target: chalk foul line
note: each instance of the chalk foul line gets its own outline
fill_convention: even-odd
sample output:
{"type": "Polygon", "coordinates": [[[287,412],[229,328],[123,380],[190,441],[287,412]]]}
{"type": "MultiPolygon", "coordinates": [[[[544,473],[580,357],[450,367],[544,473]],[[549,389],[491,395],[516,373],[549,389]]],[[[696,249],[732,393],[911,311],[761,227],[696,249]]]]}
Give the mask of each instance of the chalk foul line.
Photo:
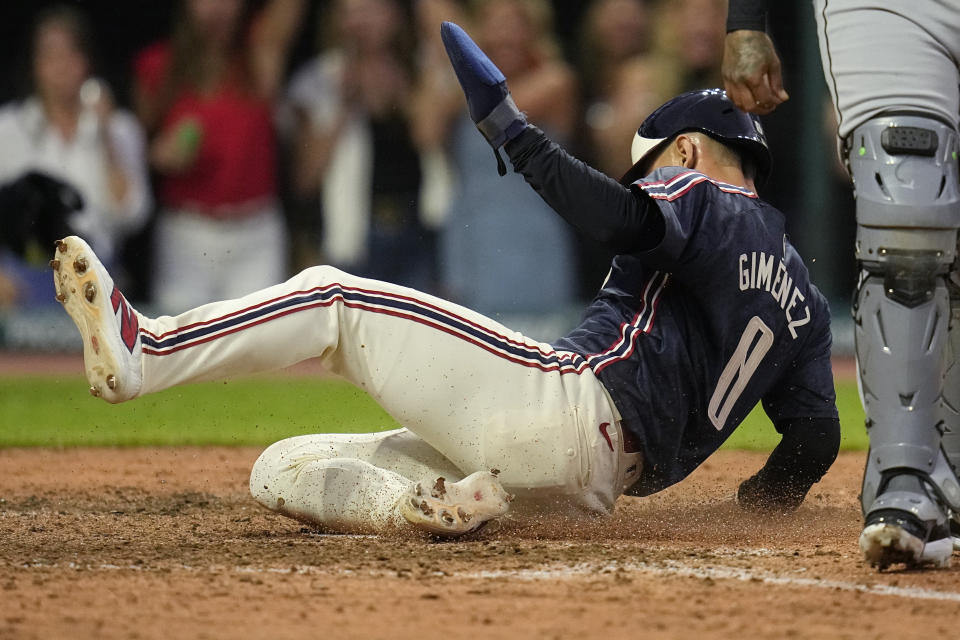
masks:
{"type": "MultiPolygon", "coordinates": [[[[725,566],[698,566],[675,560],[617,562],[602,564],[595,563],[557,564],[534,569],[508,569],[455,572],[435,572],[435,577],[484,580],[505,579],[528,581],[558,580],[619,575],[642,574],[660,577],[685,577],[703,580],[729,580],[762,583],[789,587],[822,589],[835,591],[858,592],[863,594],[925,600],[960,602],[960,592],[942,591],[920,587],[887,585],[881,583],[865,584],[848,581],[804,577],[779,573],[761,569],[749,569],[725,566]]],[[[194,573],[284,574],[372,577],[386,577],[396,575],[396,570],[331,568],[307,565],[288,567],[211,565],[207,566],[178,565],[173,569],[194,573]]],[[[64,568],[91,571],[126,571],[149,572],[162,569],[141,565],[118,565],[110,564],[88,565],[73,562],[64,564],[36,562],[8,565],[24,569],[64,568]]]]}

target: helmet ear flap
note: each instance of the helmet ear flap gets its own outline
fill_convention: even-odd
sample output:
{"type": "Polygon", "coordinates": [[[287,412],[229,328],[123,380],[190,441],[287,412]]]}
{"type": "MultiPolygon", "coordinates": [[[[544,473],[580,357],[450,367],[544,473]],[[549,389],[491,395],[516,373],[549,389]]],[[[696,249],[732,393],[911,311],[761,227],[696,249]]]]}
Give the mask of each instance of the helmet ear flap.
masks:
{"type": "Polygon", "coordinates": [[[638,129],[631,146],[631,158],[633,165],[620,179],[621,184],[628,186],[649,173],[649,168],[653,161],[669,143],[671,138],[644,138],[638,129]]]}

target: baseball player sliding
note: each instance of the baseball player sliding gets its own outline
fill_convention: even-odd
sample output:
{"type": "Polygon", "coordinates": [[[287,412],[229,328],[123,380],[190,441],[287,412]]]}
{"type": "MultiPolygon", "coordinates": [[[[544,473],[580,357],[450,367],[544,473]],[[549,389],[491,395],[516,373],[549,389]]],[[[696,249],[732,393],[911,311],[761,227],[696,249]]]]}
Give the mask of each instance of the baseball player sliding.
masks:
{"type": "Polygon", "coordinates": [[[600,240],[618,252],[605,283],[574,331],[551,344],[534,341],[470,310],[408,288],[356,277],[324,265],[307,269],[286,282],[236,300],[212,303],[173,317],[148,318],[131,308],[86,244],[74,236],[59,242],[52,264],[58,295],[83,336],[85,367],[92,394],[117,403],[187,382],[283,367],[313,357],[375,398],[405,428],[373,434],[300,436],[274,443],[255,462],[249,483],[254,498],[268,508],[332,531],[377,531],[414,526],[441,535],[459,535],[505,513],[609,514],[620,494],[647,495],[680,481],[717,449],[759,400],[783,437],[763,468],[739,487],[738,502],[750,509],[794,510],[835,459],[840,438],[831,371],[828,307],[784,233],[783,215],[757,197],[754,187],[769,171],[770,155],[759,123],[715,89],[684,94],[664,104],[641,124],[633,143],[633,166],[621,184],[574,159],[528,122],[512,100],[502,74],[459,26],[444,22],[441,33],[474,119],[495,152],[503,145],[514,167],[551,206],[582,233],[600,240]]]}
{"type": "MultiPolygon", "coordinates": [[[[960,547],[960,376],[957,356],[960,351],[960,277],[957,270],[957,234],[960,227],[960,192],[958,188],[958,123],[960,119],[960,7],[954,2],[865,2],[861,0],[814,0],[823,66],[837,112],[842,150],[855,187],[857,227],[856,257],[862,271],[854,303],[857,368],[871,446],[860,495],[865,524],[858,543],[867,561],[881,569],[893,564],[948,566],[954,547],[960,547]]],[[[781,86],[779,60],[765,32],[764,0],[731,0],[724,67],[728,89],[739,107],[765,114],[787,97],[781,86]]]]}

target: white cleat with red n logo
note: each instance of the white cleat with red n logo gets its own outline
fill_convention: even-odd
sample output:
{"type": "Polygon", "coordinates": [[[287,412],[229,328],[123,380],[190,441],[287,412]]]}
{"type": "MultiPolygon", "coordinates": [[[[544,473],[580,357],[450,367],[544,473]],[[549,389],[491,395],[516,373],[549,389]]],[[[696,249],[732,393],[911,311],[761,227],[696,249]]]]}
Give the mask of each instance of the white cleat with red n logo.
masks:
{"type": "Polygon", "coordinates": [[[444,477],[425,480],[412,486],[399,503],[400,512],[407,521],[417,527],[435,535],[451,537],[474,531],[491,519],[499,517],[506,513],[513,498],[502,486],[497,478],[498,470],[476,472],[457,482],[447,483],[444,477]]]}
{"type": "Polygon", "coordinates": [[[53,272],[57,297],[76,324],[83,340],[85,373],[90,384],[90,393],[112,403],[122,402],[137,395],[142,385],[142,359],[139,314],[130,306],[88,244],[79,237],[70,236],[56,242],[55,258],[49,262],[53,272]]]}

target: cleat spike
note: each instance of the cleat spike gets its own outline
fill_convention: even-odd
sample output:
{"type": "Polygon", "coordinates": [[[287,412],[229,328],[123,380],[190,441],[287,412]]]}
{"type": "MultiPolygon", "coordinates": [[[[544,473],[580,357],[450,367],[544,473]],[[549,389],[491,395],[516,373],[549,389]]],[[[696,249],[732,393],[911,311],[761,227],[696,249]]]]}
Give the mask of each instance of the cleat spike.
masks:
{"type": "Polygon", "coordinates": [[[90,394],[95,397],[99,397],[101,396],[101,392],[99,387],[95,386],[91,386],[89,389],[90,394]]]}
{"type": "Polygon", "coordinates": [[[116,376],[113,374],[111,374],[106,377],[106,383],[109,389],[115,390],[117,386],[116,376]]]}
{"type": "Polygon", "coordinates": [[[86,258],[79,256],[75,259],[73,264],[73,268],[78,275],[82,275],[87,271],[88,265],[86,258]]]}
{"type": "Polygon", "coordinates": [[[63,303],[66,301],[66,295],[63,293],[56,293],[56,298],[58,302],[63,303]]]}
{"type": "Polygon", "coordinates": [[[84,286],[84,295],[87,301],[92,303],[97,295],[96,286],[91,282],[87,282],[84,286]]]}
{"type": "Polygon", "coordinates": [[[423,481],[420,488],[422,495],[416,495],[418,486],[412,482],[402,501],[398,502],[398,507],[404,519],[416,527],[436,535],[446,537],[460,535],[477,529],[485,523],[506,513],[508,509],[507,499],[508,495],[494,475],[485,470],[476,472],[456,482],[450,482],[441,477],[431,476],[423,481]]]}
{"type": "Polygon", "coordinates": [[[58,259],[51,259],[48,264],[55,271],[59,271],[61,263],[58,259]]]}
{"type": "Polygon", "coordinates": [[[422,496],[422,485],[418,482],[415,488],[415,495],[418,496],[422,496]]]}
{"type": "Polygon", "coordinates": [[[55,245],[58,250],[62,253],[67,251],[67,244],[61,238],[60,240],[56,240],[55,245]]]}

